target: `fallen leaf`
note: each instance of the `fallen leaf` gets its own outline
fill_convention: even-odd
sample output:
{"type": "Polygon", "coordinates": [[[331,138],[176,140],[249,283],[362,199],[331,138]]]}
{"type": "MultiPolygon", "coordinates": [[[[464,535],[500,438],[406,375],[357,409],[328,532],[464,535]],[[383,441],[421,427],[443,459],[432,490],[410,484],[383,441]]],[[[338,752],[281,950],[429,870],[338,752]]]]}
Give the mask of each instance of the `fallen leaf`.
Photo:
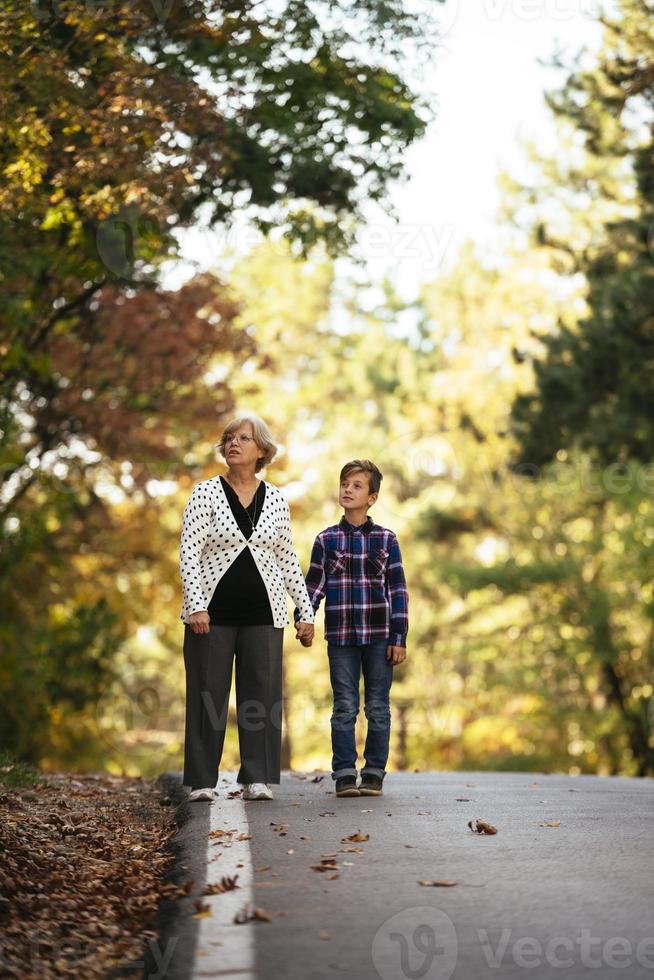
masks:
{"type": "Polygon", "coordinates": [[[320,860],[320,864],[310,866],[312,870],[320,872],[335,871],[340,867],[335,860],[330,858],[325,858],[320,860]]]}
{"type": "Polygon", "coordinates": [[[454,880],[419,880],[419,885],[427,887],[451,887],[459,884],[459,882],[454,880]]]}
{"type": "Polygon", "coordinates": [[[223,876],[220,881],[215,883],[206,885],[202,893],[204,895],[210,895],[219,894],[236,889],[240,887],[237,883],[238,874],[233,876],[223,876]]]}
{"type": "Polygon", "coordinates": [[[324,941],[328,940],[331,938],[329,932],[325,930],[321,930],[319,934],[319,938],[324,941]]]}
{"type": "Polygon", "coordinates": [[[497,828],[489,823],[478,818],[476,824],[472,821],[468,822],[467,826],[474,832],[481,834],[493,835],[497,833],[497,828]]]}
{"type": "Polygon", "coordinates": [[[257,873],[267,871],[271,869],[271,866],[262,866],[254,868],[254,872],[257,873]]]}
{"type": "Polygon", "coordinates": [[[551,821],[545,821],[540,824],[540,826],[547,827],[558,827],[562,824],[560,820],[553,820],[551,821]]]}
{"type": "Polygon", "coordinates": [[[364,842],[369,840],[369,834],[363,834],[358,832],[340,839],[344,843],[351,842],[364,842]]]}
{"type": "Polygon", "coordinates": [[[235,915],[233,920],[234,924],[244,924],[250,921],[260,921],[271,922],[273,917],[262,908],[256,907],[252,910],[246,905],[235,915]]]}
{"type": "Polygon", "coordinates": [[[211,906],[207,903],[203,903],[200,899],[196,899],[193,903],[197,911],[193,913],[192,917],[197,918],[208,917],[212,916],[211,906]]]}

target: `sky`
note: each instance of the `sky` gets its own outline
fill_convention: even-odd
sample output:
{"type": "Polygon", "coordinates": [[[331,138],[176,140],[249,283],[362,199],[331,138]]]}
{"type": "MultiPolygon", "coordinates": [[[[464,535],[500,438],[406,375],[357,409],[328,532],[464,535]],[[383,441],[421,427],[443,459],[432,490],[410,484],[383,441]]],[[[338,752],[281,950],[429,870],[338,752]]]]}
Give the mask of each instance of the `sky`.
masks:
{"type": "MultiPolygon", "coordinates": [[[[497,175],[502,167],[518,178],[524,167],[523,140],[533,138],[541,148],[555,147],[552,115],[544,100],[544,90],[554,88],[561,76],[542,64],[559,48],[571,56],[583,47],[593,49],[599,44],[598,0],[445,0],[440,17],[441,42],[420,85],[436,99],[436,118],[423,138],[409,149],[406,158],[407,179],[389,190],[398,218],[392,221],[377,205],[366,208],[366,223],[359,236],[359,247],[373,282],[388,274],[407,303],[416,296],[420,282],[428,281],[455,260],[457,248],[466,238],[475,241],[483,253],[498,248],[500,237],[495,215],[498,202],[497,175]]],[[[228,234],[199,228],[183,233],[181,254],[192,266],[179,266],[172,280],[190,273],[191,268],[212,267],[226,241],[243,253],[257,238],[244,227],[228,234]]],[[[338,263],[339,275],[348,275],[347,257],[338,263]]]]}

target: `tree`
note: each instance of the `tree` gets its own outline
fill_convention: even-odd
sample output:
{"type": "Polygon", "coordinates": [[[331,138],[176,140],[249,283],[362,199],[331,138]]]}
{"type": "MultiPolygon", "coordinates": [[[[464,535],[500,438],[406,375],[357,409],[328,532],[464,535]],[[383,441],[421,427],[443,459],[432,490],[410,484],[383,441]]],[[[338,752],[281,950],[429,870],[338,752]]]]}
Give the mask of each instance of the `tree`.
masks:
{"type": "MultiPolygon", "coordinates": [[[[400,0],[283,5],[251,2],[117,0],[108,6],[67,0],[8,1],[0,14],[0,79],[3,139],[0,148],[0,287],[2,294],[0,365],[0,475],[3,529],[3,647],[11,652],[0,675],[0,693],[13,723],[4,733],[22,754],[36,760],[51,739],[55,717],[90,736],[81,719],[111,675],[120,641],[149,615],[142,562],[158,558],[152,539],[140,553],[109,500],[131,498],[149,528],[153,509],[165,520],[166,503],[153,504],[150,480],[202,478],[210,442],[233,403],[230,375],[254,352],[254,341],[237,319],[238,308],[226,283],[209,275],[194,278],[177,291],[162,286],[162,272],[177,253],[177,234],[200,219],[221,225],[244,213],[263,230],[281,229],[297,250],[307,252],[320,240],[335,254],[351,239],[363,199],[382,200],[389,180],[401,176],[403,151],[424,129],[427,113],[397,69],[404,44],[415,50],[430,36],[426,18],[408,14],[400,0]],[[30,713],[13,710],[12,693],[33,692],[30,713]],[[117,585],[116,575],[131,577],[130,603],[117,585]],[[69,671],[72,658],[79,669],[74,683],[69,671]]],[[[162,607],[164,586],[154,594],[162,607]]]]}
{"type": "MultiPolygon", "coordinates": [[[[513,411],[514,428],[520,442],[519,462],[540,465],[556,456],[557,450],[579,445],[605,464],[633,459],[648,463],[654,456],[654,281],[654,7],[650,0],[621,0],[617,17],[604,19],[605,37],[596,65],[571,72],[565,85],[548,99],[553,110],[577,135],[577,154],[581,137],[584,150],[578,165],[565,175],[566,209],[570,217],[590,205],[598,226],[593,239],[582,243],[571,222],[563,233],[542,216],[535,226],[537,240],[554,251],[588,282],[587,313],[574,327],[564,324],[543,339],[544,353],[534,361],[535,389],[517,397],[513,411]]],[[[539,202],[556,199],[550,163],[544,164],[545,185],[540,188],[539,202]]]]}

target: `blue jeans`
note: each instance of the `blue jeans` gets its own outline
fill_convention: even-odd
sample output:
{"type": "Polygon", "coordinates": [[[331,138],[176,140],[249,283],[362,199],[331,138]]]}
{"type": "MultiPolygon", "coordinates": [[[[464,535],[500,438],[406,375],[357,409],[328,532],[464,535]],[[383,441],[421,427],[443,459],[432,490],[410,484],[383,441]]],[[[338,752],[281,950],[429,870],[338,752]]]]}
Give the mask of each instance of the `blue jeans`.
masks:
{"type": "Polygon", "coordinates": [[[328,643],[330,675],[334,701],[331,719],[332,759],[332,779],[357,774],[356,766],[357,756],[355,734],[355,724],[359,709],[359,690],[361,671],[364,679],[364,710],[368,723],[364,752],[365,765],[361,773],[375,773],[383,778],[388,757],[391,719],[389,695],[393,676],[393,666],[386,658],[387,640],[360,645],[339,646],[328,643]]]}

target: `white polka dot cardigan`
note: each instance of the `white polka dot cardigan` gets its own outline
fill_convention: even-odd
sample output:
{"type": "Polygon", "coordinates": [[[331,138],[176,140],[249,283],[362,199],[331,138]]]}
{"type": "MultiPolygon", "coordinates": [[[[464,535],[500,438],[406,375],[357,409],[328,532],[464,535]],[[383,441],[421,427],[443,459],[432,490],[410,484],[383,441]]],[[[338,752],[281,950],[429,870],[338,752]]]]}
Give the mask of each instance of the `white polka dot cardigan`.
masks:
{"type": "Polygon", "coordinates": [[[293,543],[288,502],[280,490],[265,480],[266,490],[263,508],[251,537],[246,540],[233,514],[219,477],[196,483],[183,512],[180,545],[180,571],[183,597],[180,619],[187,624],[192,613],[207,610],[217,583],[244,548],[249,547],[268,593],[275,627],[286,627],[290,622],[285,592],[290,594],[300,612],[300,619],[305,622],[314,623],[314,611],[309,598],[304,577],[293,543]]]}

